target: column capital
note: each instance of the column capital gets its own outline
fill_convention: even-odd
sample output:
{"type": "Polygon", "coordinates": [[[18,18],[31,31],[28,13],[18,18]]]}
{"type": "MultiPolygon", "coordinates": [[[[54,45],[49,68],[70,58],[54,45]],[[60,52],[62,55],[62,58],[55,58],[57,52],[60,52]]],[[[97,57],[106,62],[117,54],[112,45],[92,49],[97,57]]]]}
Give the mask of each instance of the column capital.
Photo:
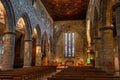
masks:
{"type": "Polygon", "coordinates": [[[4,36],[6,34],[11,34],[16,35],[16,33],[14,32],[4,32],[4,36]]]}
{"type": "Polygon", "coordinates": [[[116,8],[120,7],[120,1],[116,1],[114,5],[113,6],[113,7],[114,12],[116,8]]]}
{"type": "Polygon", "coordinates": [[[109,30],[113,30],[115,28],[112,26],[103,26],[105,27],[101,27],[100,30],[101,31],[109,30]]]}

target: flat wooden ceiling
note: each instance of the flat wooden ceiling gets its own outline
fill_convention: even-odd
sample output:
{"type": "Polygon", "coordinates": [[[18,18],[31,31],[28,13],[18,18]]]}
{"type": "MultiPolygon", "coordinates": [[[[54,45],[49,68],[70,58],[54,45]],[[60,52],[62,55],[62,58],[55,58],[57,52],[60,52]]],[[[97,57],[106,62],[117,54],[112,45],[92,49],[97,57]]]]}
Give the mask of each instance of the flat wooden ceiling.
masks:
{"type": "Polygon", "coordinates": [[[88,0],[42,0],[42,1],[48,12],[50,14],[54,21],[69,20],[81,20],[82,18],[82,20],[86,18],[86,14],[88,5],[88,0]]]}

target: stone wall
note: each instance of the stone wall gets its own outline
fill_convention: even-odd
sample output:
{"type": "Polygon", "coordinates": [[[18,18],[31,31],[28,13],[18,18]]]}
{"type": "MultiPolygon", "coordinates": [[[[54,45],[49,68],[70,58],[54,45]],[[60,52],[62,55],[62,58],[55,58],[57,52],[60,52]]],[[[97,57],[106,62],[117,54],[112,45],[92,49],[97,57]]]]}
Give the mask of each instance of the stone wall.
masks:
{"type": "Polygon", "coordinates": [[[75,46],[75,50],[74,54],[75,54],[74,58],[71,58],[72,60],[79,63],[79,62],[84,61],[86,60],[84,58],[85,54],[83,50],[84,50],[84,45],[85,41],[84,39],[86,35],[85,32],[85,27],[86,29],[85,25],[85,21],[79,20],[81,21],[61,21],[55,22],[54,26],[55,28],[54,38],[55,44],[55,50],[54,48],[56,56],[56,61],[61,62],[66,62],[64,61],[71,59],[69,58],[65,58],[64,53],[64,48],[65,50],[64,45],[64,33],[67,32],[71,32],[75,33],[75,43],[74,48],[75,46]]]}
{"type": "Polygon", "coordinates": [[[41,30],[41,34],[42,34],[46,31],[48,35],[48,36],[52,36],[52,26],[53,22],[50,16],[47,12],[42,3],[41,4],[41,0],[35,0],[37,1],[33,4],[35,5],[32,5],[32,0],[9,0],[11,1],[15,16],[15,20],[17,24],[18,19],[26,13],[29,17],[31,26],[32,26],[32,31],[38,24],[41,30]]]}

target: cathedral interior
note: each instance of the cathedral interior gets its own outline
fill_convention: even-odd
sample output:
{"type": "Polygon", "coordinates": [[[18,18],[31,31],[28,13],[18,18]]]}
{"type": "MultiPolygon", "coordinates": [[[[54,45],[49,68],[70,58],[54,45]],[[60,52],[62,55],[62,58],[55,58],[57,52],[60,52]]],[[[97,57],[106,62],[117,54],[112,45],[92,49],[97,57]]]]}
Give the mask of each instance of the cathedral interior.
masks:
{"type": "Polygon", "coordinates": [[[120,80],[120,49],[120,0],[0,0],[0,80],[120,80]],[[69,73],[74,73],[74,75],[69,73]],[[53,75],[50,77],[48,76],[53,75]]]}

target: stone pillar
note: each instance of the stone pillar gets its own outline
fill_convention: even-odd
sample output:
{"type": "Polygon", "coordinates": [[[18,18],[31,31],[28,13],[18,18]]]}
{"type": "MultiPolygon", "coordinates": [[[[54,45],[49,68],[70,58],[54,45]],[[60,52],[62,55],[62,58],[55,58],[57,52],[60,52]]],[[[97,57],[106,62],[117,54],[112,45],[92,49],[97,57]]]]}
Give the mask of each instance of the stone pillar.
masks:
{"type": "Polygon", "coordinates": [[[48,45],[49,43],[48,50],[48,61],[52,60],[51,59],[51,49],[50,45],[51,45],[49,40],[48,45]]]}
{"type": "Polygon", "coordinates": [[[31,67],[31,63],[32,55],[32,40],[24,40],[24,63],[23,67],[31,67]]]}
{"type": "Polygon", "coordinates": [[[94,67],[95,65],[95,45],[94,41],[91,41],[90,45],[91,44],[90,54],[91,56],[91,63],[94,67]]]}
{"type": "MultiPolygon", "coordinates": [[[[119,61],[118,64],[119,62],[118,66],[120,70],[120,0],[116,0],[116,2],[114,6],[113,7],[113,8],[115,12],[115,17],[116,21],[115,19],[116,23],[115,25],[116,25],[117,38],[118,48],[118,59],[119,61]]],[[[119,71],[120,71],[119,69],[118,72],[119,71]]],[[[120,77],[120,74],[119,75],[120,77]]],[[[120,73],[120,72],[119,72],[119,73],[120,73]]]]}
{"type": "Polygon", "coordinates": [[[35,66],[41,66],[41,54],[42,56],[41,52],[41,48],[40,44],[36,44],[36,55],[35,66]]]}
{"type": "Polygon", "coordinates": [[[49,59],[49,53],[48,48],[48,44],[46,42],[46,49],[45,47],[46,56],[45,61],[45,65],[48,65],[49,59]]]}
{"type": "Polygon", "coordinates": [[[6,32],[4,35],[5,39],[4,44],[4,53],[2,66],[2,70],[8,70],[13,69],[14,59],[14,53],[15,49],[14,51],[15,47],[15,33],[13,32],[6,32]]]}
{"type": "Polygon", "coordinates": [[[113,44],[114,46],[113,39],[113,27],[111,26],[105,26],[104,28],[103,26],[100,30],[102,31],[102,49],[103,59],[102,57],[103,61],[102,69],[108,72],[114,72],[114,51],[113,44]]]}
{"type": "Polygon", "coordinates": [[[101,41],[100,37],[95,37],[95,67],[97,68],[101,68],[101,66],[100,65],[102,60],[100,56],[101,56],[101,41]]]}

